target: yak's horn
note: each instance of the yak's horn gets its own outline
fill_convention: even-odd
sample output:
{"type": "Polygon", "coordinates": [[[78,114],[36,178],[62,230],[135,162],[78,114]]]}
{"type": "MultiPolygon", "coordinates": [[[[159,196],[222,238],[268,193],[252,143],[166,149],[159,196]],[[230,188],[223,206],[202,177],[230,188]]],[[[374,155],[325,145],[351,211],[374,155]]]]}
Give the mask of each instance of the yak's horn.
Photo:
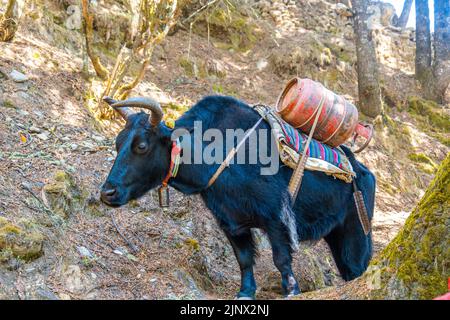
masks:
{"type": "Polygon", "coordinates": [[[136,98],[131,98],[123,101],[117,102],[111,105],[114,108],[133,107],[137,107],[150,110],[151,111],[150,124],[154,127],[158,125],[161,121],[163,117],[163,112],[160,104],[156,101],[150,98],[138,97],[134,97],[136,98]]]}
{"type": "Polygon", "coordinates": [[[123,120],[127,120],[130,115],[133,114],[133,111],[129,108],[124,107],[116,109],[113,105],[119,102],[119,101],[116,100],[111,98],[112,97],[104,97],[103,100],[105,102],[111,106],[117,112],[125,119],[123,120]]]}

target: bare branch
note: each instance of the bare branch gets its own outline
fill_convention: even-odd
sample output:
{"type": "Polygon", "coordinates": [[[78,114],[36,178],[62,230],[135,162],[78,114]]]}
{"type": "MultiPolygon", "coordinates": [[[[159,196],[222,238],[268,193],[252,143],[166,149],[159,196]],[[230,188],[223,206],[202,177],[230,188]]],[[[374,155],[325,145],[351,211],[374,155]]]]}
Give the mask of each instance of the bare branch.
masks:
{"type": "Polygon", "coordinates": [[[89,12],[89,5],[88,0],[82,0],[83,27],[85,35],[85,41],[86,51],[92,63],[96,73],[102,80],[106,80],[109,76],[109,72],[102,64],[99,57],[95,55],[92,49],[93,29],[93,16],[89,12]]]}

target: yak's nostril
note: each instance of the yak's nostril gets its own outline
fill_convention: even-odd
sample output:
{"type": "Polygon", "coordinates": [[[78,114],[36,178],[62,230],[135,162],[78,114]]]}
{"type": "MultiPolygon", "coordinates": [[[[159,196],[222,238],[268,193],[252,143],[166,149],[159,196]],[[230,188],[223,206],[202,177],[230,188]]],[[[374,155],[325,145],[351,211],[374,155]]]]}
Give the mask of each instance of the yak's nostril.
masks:
{"type": "Polygon", "coordinates": [[[105,190],[101,193],[105,196],[109,197],[113,196],[116,192],[116,189],[114,188],[106,190],[105,190]]]}

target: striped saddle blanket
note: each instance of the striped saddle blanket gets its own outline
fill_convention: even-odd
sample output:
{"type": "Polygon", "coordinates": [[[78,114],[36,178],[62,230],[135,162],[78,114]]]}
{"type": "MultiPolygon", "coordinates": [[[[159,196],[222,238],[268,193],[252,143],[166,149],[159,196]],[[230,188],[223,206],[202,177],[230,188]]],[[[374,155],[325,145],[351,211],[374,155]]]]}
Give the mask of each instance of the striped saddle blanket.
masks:
{"type": "MultiPolygon", "coordinates": [[[[308,137],[309,136],[296,129],[281,119],[276,113],[274,109],[264,105],[255,105],[253,108],[265,119],[272,129],[272,132],[276,140],[280,157],[283,163],[294,169],[299,161],[308,137]]],[[[333,148],[312,138],[307,154],[308,156],[305,168],[308,170],[321,171],[333,176],[346,182],[351,183],[356,175],[353,170],[352,166],[344,152],[340,147],[333,148]]]]}

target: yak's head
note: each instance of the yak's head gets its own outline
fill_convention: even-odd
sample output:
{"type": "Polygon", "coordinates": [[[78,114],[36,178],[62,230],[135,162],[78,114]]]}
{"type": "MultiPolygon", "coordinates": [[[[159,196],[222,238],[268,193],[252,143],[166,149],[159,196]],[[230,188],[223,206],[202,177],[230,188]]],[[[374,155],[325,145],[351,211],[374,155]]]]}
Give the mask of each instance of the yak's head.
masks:
{"type": "Polygon", "coordinates": [[[169,169],[170,161],[170,129],[161,123],[163,112],[158,102],[148,98],[133,98],[119,102],[109,98],[104,98],[126,121],[126,125],[116,138],[117,157],[106,181],[103,185],[101,191],[101,200],[107,205],[116,207],[124,205],[131,200],[141,197],[148,191],[161,184],[169,169]],[[150,110],[151,116],[144,112],[134,113],[128,107],[138,107],[150,110]]]}

